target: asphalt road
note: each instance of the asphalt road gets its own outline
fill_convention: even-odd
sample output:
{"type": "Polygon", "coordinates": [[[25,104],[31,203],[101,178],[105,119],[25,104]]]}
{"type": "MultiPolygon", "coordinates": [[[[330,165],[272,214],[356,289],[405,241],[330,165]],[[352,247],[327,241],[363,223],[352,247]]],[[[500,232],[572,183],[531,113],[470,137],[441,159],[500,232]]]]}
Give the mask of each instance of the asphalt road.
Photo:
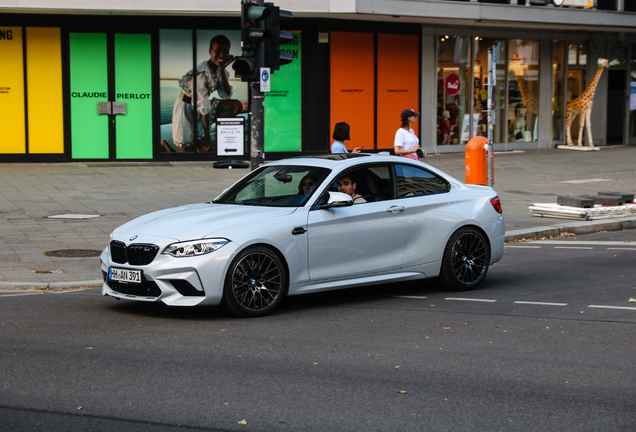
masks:
{"type": "Polygon", "coordinates": [[[392,285],[289,298],[276,315],[258,319],[238,319],[211,309],[174,309],[152,304],[138,304],[101,297],[99,290],[45,292],[0,290],[0,429],[4,431],[160,431],[183,430],[206,431],[363,431],[632,431],[636,417],[636,374],[632,373],[636,353],[633,337],[636,309],[593,308],[589,306],[636,307],[627,300],[636,296],[635,281],[636,231],[595,234],[546,242],[508,244],[503,261],[492,267],[483,288],[469,293],[444,292],[433,282],[392,285]]]}

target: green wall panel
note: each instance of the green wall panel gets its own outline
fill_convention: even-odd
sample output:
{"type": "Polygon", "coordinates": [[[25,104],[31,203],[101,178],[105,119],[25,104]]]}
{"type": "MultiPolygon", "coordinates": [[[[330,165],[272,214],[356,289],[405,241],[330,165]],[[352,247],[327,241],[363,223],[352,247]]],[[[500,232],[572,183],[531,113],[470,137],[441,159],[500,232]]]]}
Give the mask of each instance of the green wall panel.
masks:
{"type": "Polygon", "coordinates": [[[107,43],[106,34],[98,33],[69,33],[71,111],[71,152],[72,158],[85,159],[105,159],[109,157],[108,115],[98,115],[97,102],[108,101],[107,50],[107,43]]]}
{"type": "Polygon", "coordinates": [[[141,159],[152,158],[152,74],[151,41],[150,35],[138,34],[115,34],[114,38],[115,56],[115,102],[126,102],[126,115],[116,115],[116,158],[121,159],[141,159]]]}
{"type": "Polygon", "coordinates": [[[265,117],[264,146],[265,152],[290,151],[301,151],[301,32],[293,32],[293,42],[281,46],[281,50],[290,53],[293,58],[292,62],[283,66],[271,75],[271,91],[265,93],[265,117]]]}

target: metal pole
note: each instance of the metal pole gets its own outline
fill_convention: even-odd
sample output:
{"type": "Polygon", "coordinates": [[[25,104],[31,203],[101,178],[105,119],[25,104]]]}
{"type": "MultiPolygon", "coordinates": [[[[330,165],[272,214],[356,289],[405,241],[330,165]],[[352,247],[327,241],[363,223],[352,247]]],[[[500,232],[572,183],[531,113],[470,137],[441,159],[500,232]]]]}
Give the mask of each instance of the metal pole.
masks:
{"type": "MultiPolygon", "coordinates": [[[[250,157],[251,161],[250,168],[252,171],[265,164],[264,163],[264,93],[260,91],[260,80],[250,83],[249,88],[250,98],[250,157]]],[[[260,78],[260,66],[264,64],[265,53],[264,52],[264,46],[261,44],[256,51],[256,62],[257,73],[260,78]]],[[[256,0],[255,3],[259,6],[264,6],[264,0],[256,0]]],[[[259,24],[260,28],[265,28],[265,24],[262,20],[259,24]]]]}
{"type": "Polygon", "coordinates": [[[263,92],[260,92],[260,82],[252,82],[250,85],[250,103],[251,107],[250,124],[250,151],[251,165],[250,167],[252,171],[256,169],[264,164],[264,96],[263,92]]]}
{"type": "Polygon", "coordinates": [[[494,50],[495,46],[488,49],[488,104],[487,108],[488,116],[488,144],[486,145],[487,149],[487,184],[490,188],[494,185],[493,176],[493,131],[495,122],[494,99],[495,80],[496,72],[496,62],[494,50]]]}

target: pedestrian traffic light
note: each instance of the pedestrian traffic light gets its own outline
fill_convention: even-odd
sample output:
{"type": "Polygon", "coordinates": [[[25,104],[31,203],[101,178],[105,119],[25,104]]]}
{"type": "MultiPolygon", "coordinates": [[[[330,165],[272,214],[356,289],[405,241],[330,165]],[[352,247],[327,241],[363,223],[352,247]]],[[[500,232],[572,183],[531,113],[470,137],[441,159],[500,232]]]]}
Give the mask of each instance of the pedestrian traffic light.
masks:
{"type": "Polygon", "coordinates": [[[236,77],[240,77],[243,82],[254,82],[259,81],[259,76],[260,68],[264,66],[265,53],[263,43],[271,38],[271,31],[266,27],[265,22],[271,15],[273,9],[269,6],[263,6],[249,0],[243,0],[241,4],[241,36],[242,56],[236,57],[233,67],[236,77]]]}
{"type": "Polygon", "coordinates": [[[241,78],[241,82],[254,82],[259,80],[258,72],[260,69],[257,64],[256,56],[241,56],[236,58],[232,66],[232,67],[235,72],[235,78],[241,78]]]}
{"type": "Polygon", "coordinates": [[[292,21],[293,15],[291,11],[282,10],[271,3],[264,4],[271,9],[269,15],[266,19],[265,27],[269,33],[268,37],[265,41],[265,57],[264,62],[266,67],[269,67],[271,72],[279,70],[280,66],[288,64],[292,62],[293,58],[291,54],[280,50],[280,44],[284,45],[293,42],[293,36],[290,32],[280,30],[281,24],[287,24],[292,21]]]}

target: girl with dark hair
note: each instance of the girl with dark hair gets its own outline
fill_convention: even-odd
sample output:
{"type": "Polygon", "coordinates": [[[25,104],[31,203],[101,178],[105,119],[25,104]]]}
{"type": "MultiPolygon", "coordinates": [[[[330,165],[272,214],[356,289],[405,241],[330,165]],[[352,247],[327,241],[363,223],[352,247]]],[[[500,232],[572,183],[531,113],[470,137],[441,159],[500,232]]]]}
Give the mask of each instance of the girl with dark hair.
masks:
{"type": "Polygon", "coordinates": [[[416,160],[418,160],[425,157],[426,153],[421,148],[419,144],[419,140],[412,127],[416,122],[417,118],[420,114],[411,109],[406,109],[402,111],[401,117],[402,121],[400,128],[396,132],[394,143],[394,150],[396,155],[416,160]]]}
{"type": "MultiPolygon", "coordinates": [[[[331,149],[331,153],[349,153],[344,143],[345,140],[350,140],[350,126],[344,122],[340,122],[335,124],[333,135],[333,139],[335,140],[332,144],[331,149]]],[[[357,147],[352,150],[353,153],[359,153],[363,147],[357,147]]]]}

